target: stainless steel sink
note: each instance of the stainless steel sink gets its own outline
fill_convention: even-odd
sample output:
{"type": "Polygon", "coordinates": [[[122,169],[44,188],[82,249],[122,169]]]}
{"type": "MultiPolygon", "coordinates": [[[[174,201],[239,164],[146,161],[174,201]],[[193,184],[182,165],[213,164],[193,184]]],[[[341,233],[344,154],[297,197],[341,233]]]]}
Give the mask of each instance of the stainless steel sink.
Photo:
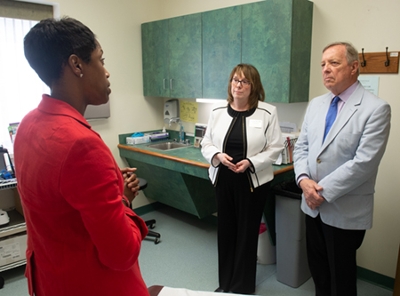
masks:
{"type": "Polygon", "coordinates": [[[188,147],[192,146],[191,145],[182,143],[174,142],[166,142],[162,143],[146,145],[150,148],[162,150],[169,150],[181,148],[188,147]]]}

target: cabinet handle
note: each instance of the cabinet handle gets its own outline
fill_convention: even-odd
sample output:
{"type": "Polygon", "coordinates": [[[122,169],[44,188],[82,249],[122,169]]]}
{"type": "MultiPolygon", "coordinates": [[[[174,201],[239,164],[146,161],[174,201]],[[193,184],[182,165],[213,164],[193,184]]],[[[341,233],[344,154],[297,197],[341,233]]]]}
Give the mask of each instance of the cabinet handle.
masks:
{"type": "Polygon", "coordinates": [[[173,79],[170,79],[170,90],[173,90],[173,79]]]}
{"type": "Polygon", "coordinates": [[[163,89],[165,90],[166,89],[165,85],[166,79],[164,77],[163,82],[163,89]]]}

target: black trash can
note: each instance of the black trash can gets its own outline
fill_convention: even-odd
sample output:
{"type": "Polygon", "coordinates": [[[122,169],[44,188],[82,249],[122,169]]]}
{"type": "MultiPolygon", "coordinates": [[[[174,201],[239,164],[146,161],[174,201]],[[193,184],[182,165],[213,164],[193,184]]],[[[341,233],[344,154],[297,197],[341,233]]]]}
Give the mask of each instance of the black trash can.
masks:
{"type": "Polygon", "coordinates": [[[289,286],[296,288],[308,280],[311,276],[308,266],[306,248],[305,225],[305,215],[300,209],[302,191],[294,182],[280,183],[272,188],[276,199],[275,218],[276,226],[276,249],[277,271],[277,280],[289,286]]]}

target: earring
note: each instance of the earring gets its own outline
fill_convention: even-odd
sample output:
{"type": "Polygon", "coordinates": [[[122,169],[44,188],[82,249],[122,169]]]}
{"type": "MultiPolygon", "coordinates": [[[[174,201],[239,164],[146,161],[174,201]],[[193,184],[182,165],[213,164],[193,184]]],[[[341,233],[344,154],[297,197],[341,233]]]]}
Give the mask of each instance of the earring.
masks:
{"type": "Polygon", "coordinates": [[[80,76],[81,79],[83,77],[83,73],[81,73],[80,76]]]}

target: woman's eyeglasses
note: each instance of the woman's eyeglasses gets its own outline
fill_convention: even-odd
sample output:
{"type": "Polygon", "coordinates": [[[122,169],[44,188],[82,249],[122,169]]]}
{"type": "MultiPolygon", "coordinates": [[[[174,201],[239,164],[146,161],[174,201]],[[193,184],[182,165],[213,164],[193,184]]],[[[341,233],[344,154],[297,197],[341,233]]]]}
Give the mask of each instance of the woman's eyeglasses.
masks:
{"type": "Polygon", "coordinates": [[[252,83],[250,81],[245,79],[239,80],[236,78],[232,78],[231,83],[235,85],[236,87],[240,82],[242,85],[243,86],[248,86],[252,83]]]}

